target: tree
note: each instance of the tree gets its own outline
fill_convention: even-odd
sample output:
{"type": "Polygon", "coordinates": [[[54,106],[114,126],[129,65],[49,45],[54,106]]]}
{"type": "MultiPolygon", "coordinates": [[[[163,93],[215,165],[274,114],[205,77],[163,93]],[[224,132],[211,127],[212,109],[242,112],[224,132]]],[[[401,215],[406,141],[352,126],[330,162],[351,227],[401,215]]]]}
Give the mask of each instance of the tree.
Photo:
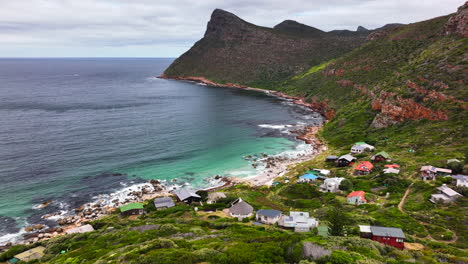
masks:
{"type": "Polygon", "coordinates": [[[327,215],[327,219],[330,223],[329,228],[328,226],[330,235],[335,236],[343,236],[344,234],[344,226],[349,223],[349,219],[345,212],[343,212],[342,208],[335,207],[331,207],[333,208],[330,208],[327,215]]]}
{"type": "Polygon", "coordinates": [[[353,188],[353,184],[349,179],[345,179],[342,181],[341,182],[339,186],[339,189],[345,191],[351,190],[353,188]]]}
{"type": "Polygon", "coordinates": [[[461,173],[463,171],[464,167],[462,163],[461,162],[453,161],[449,163],[448,162],[447,166],[450,170],[451,169],[453,173],[461,173]]]}

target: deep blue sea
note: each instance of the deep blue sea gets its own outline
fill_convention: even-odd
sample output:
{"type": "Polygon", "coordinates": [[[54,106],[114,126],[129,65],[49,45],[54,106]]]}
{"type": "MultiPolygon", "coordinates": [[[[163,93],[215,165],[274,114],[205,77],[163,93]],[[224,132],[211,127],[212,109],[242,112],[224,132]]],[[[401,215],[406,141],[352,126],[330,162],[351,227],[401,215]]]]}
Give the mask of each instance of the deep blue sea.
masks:
{"type": "Polygon", "coordinates": [[[110,193],[130,185],[150,179],[172,180],[176,178],[178,184],[189,184],[196,188],[209,185],[208,179],[216,175],[247,177],[260,172],[242,157],[262,153],[277,154],[301,151],[305,148],[304,144],[295,140],[285,129],[289,125],[320,123],[323,119],[317,114],[293,105],[289,102],[257,92],[229,88],[211,87],[188,82],[157,79],[173,59],[0,59],[0,244],[20,232],[22,227],[43,221],[39,216],[59,210],[71,210],[93,199],[100,194],[110,193]],[[36,205],[52,199],[52,205],[44,209],[38,209],[36,205]]]}

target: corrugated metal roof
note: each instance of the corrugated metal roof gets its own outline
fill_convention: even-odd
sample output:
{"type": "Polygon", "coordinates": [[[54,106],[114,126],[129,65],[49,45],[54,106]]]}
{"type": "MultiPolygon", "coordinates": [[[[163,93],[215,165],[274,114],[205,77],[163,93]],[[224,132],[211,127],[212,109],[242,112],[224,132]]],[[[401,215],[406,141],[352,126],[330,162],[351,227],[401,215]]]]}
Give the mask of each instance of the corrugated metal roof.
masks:
{"type": "Polygon", "coordinates": [[[370,233],[372,232],[370,226],[366,225],[359,225],[360,231],[360,232],[365,233],[370,233]]]}
{"type": "Polygon", "coordinates": [[[169,197],[164,197],[160,198],[156,198],[154,201],[154,204],[156,208],[167,207],[174,207],[175,205],[174,201],[169,197]]]}
{"type": "Polygon", "coordinates": [[[283,212],[279,211],[270,209],[264,209],[257,211],[258,216],[259,215],[261,215],[271,218],[275,218],[279,216],[283,212]]]}
{"type": "Polygon", "coordinates": [[[180,189],[175,191],[174,193],[178,196],[179,200],[183,201],[184,200],[190,197],[202,198],[200,196],[196,194],[194,190],[187,188],[183,188],[185,189],[180,189]]]}
{"type": "Polygon", "coordinates": [[[344,159],[350,162],[354,160],[356,160],[356,158],[348,154],[342,156],[338,159],[344,159]]]}
{"type": "Polygon", "coordinates": [[[387,152],[383,151],[376,153],[375,156],[379,156],[379,155],[385,158],[386,159],[388,159],[390,156],[387,152]]]}
{"type": "Polygon", "coordinates": [[[123,212],[136,209],[144,209],[143,204],[141,203],[129,203],[131,204],[127,204],[120,207],[120,211],[123,212]]]}
{"type": "Polygon", "coordinates": [[[388,227],[372,226],[371,227],[372,235],[379,236],[383,236],[399,238],[405,238],[405,236],[401,228],[388,227]]]}
{"type": "Polygon", "coordinates": [[[462,195],[452,189],[448,187],[444,184],[445,185],[441,185],[443,186],[436,188],[440,191],[446,195],[450,197],[455,196],[460,196],[462,195]]]}

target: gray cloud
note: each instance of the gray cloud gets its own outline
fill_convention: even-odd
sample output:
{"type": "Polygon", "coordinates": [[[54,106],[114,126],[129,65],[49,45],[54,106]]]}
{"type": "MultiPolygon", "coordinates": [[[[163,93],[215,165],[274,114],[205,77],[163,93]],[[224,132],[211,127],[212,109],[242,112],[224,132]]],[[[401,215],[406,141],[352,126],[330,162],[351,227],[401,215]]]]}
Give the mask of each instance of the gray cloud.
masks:
{"type": "Polygon", "coordinates": [[[92,56],[127,56],[129,48],[140,48],[142,52],[131,52],[131,55],[144,56],[176,56],[188,48],[197,40],[202,37],[211,13],[215,8],[221,8],[234,13],[247,21],[260,25],[270,27],[286,19],[292,19],[324,30],[343,29],[355,29],[359,24],[368,28],[375,28],[388,23],[409,23],[455,12],[457,7],[463,4],[464,0],[427,0],[423,1],[411,0],[296,0],[281,1],[277,0],[229,0],[225,1],[211,0],[179,0],[175,1],[147,0],[38,0],[19,1],[0,0],[0,57],[13,56],[17,53],[32,56],[81,56],[85,54],[92,56]],[[153,54],[144,54],[153,47],[158,47],[153,54]],[[27,54],[21,51],[27,49],[27,54]]]}

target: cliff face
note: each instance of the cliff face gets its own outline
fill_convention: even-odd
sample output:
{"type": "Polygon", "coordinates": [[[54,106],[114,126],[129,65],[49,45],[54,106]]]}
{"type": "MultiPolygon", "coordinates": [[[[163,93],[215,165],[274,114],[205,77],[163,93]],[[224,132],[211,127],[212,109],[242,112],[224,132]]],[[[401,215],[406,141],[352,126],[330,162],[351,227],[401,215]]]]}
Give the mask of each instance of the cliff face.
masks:
{"type": "Polygon", "coordinates": [[[284,21],[273,28],[260,27],[247,22],[228,12],[216,9],[212,14],[204,37],[200,40],[188,51],[181,56],[165,71],[164,76],[169,77],[186,77],[190,76],[203,77],[218,82],[230,82],[248,85],[255,85],[267,88],[277,81],[281,81],[303,71],[316,64],[339,56],[359,46],[364,42],[368,31],[353,32],[349,31],[346,35],[339,32],[326,32],[289,20],[284,21]]]}

